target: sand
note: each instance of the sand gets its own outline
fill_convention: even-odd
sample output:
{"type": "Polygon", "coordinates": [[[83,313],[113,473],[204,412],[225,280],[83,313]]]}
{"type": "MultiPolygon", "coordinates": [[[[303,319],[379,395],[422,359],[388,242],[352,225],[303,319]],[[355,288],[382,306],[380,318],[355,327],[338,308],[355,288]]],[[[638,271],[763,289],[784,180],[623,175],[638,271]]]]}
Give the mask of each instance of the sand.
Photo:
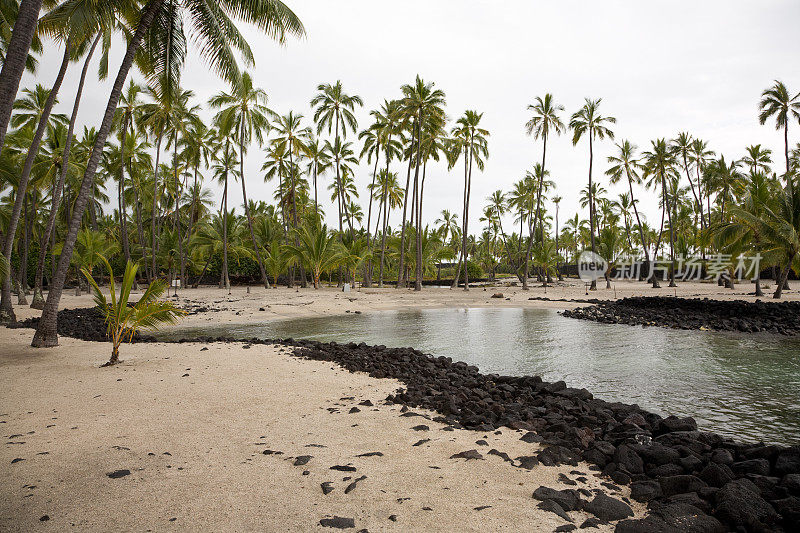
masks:
{"type": "MultiPolygon", "coordinates": [[[[549,531],[568,522],[538,508],[531,494],[539,485],[566,489],[558,474],[587,479],[577,487],[602,488],[588,465],[520,469],[487,452],[493,447],[514,457],[534,454],[539,447],[519,441],[522,432],[503,428],[499,434],[461,430],[444,431],[441,424],[419,417],[402,417],[400,407],[381,401],[400,386],[399,382],[350,373],[328,363],[298,359],[279,347],[255,345],[245,350],[241,344],[143,344],[122,346],[122,364],[112,368],[97,368],[109,355],[110,345],[62,338],[57,348],[38,350],[29,347],[32,330],[0,328],[0,434],[4,438],[0,459],[0,531],[110,531],[287,531],[332,530],[320,526],[320,520],[336,516],[354,519],[355,531],[467,531],[524,530],[549,531]],[[452,455],[472,448],[482,453],[482,460],[449,459],[452,455]],[[306,466],[293,466],[296,456],[313,455],[306,466]],[[107,473],[127,468],[131,474],[114,480],[107,473]],[[330,470],[334,465],[353,465],[355,473],[330,470]],[[348,495],[343,491],[359,476],[366,476],[348,495]],[[333,492],[323,496],[322,482],[332,482],[333,492]],[[377,450],[384,456],[356,457],[377,450]],[[264,449],[283,452],[264,456],[264,449]],[[411,429],[423,423],[429,431],[411,429]],[[375,407],[358,405],[368,399],[375,407]]],[[[575,303],[531,301],[527,298],[545,296],[542,287],[523,292],[517,287],[479,288],[469,291],[426,288],[421,294],[396,289],[363,289],[344,294],[333,288],[295,290],[234,287],[231,296],[216,287],[182,291],[179,303],[214,306],[222,311],[188,316],[183,325],[261,321],[362,311],[414,308],[494,306],[572,307],[575,303]],[[503,292],[504,298],[489,298],[495,292],[503,292]]],[[[753,299],[745,294],[753,286],[741,284],[733,292],[710,284],[682,284],[677,295],[753,299]]],[[[548,288],[547,298],[586,298],[582,284],[548,288]]],[[[616,284],[617,297],[646,293],[669,294],[670,289],[651,290],[641,284],[616,284]]],[[[90,296],[65,296],[62,307],[92,306],[90,296]]],[[[600,289],[589,297],[613,298],[613,290],[600,289]]],[[[573,522],[578,526],[590,515],[571,511],[573,522]]],[[[39,312],[17,307],[19,319],[39,312]]],[[[602,486],[611,495],[628,496],[627,487],[617,493],[602,486]]],[[[632,508],[641,517],[645,508],[634,502],[632,508]]]]}

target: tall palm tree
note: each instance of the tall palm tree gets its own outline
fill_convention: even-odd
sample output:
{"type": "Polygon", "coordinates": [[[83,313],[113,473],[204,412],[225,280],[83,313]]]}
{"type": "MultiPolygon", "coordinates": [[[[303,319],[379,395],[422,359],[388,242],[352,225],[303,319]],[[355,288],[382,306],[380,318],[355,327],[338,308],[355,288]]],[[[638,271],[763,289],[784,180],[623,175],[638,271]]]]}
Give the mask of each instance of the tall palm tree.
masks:
{"type": "MultiPolygon", "coordinates": [[[[592,100],[586,97],[584,106],[572,115],[569,126],[573,131],[573,146],[577,144],[584,135],[588,136],[589,144],[589,186],[591,190],[592,182],[593,150],[593,143],[595,138],[601,140],[607,137],[613,140],[614,135],[608,124],[616,124],[616,118],[609,116],[600,115],[599,108],[602,99],[592,100]]],[[[595,237],[595,221],[596,215],[594,203],[589,202],[590,222],[591,251],[596,254],[595,237]]],[[[590,290],[596,290],[596,280],[592,280],[590,290]]]]}
{"type": "Polygon", "coordinates": [[[404,192],[398,181],[398,177],[396,172],[389,172],[388,169],[382,169],[378,176],[377,193],[382,198],[383,212],[383,217],[381,229],[381,250],[379,272],[379,287],[383,288],[383,279],[385,260],[386,244],[388,229],[388,221],[391,210],[400,206],[403,202],[403,198],[404,192]]]}
{"type": "Polygon", "coordinates": [[[259,248],[256,241],[253,229],[252,217],[249,207],[246,189],[246,181],[244,173],[244,157],[247,146],[255,139],[259,144],[263,144],[263,132],[268,131],[270,127],[268,116],[275,114],[267,106],[268,97],[263,89],[254,87],[252,79],[248,72],[244,72],[239,83],[233,86],[231,92],[221,92],[209,99],[209,104],[212,109],[218,109],[217,120],[221,123],[231,123],[239,146],[239,176],[241,181],[243,201],[251,238],[262,281],[266,289],[270,287],[259,248]]]}
{"type": "Polygon", "coordinates": [[[231,129],[233,125],[229,117],[221,117],[229,120],[218,122],[218,132],[219,136],[216,140],[214,163],[212,167],[215,176],[223,185],[223,193],[220,212],[222,218],[223,254],[223,262],[219,287],[227,289],[230,293],[230,288],[228,252],[228,231],[229,215],[228,205],[229,179],[237,177],[239,162],[231,140],[231,129]]]}
{"type": "MultiPolygon", "coordinates": [[[[462,226],[462,246],[461,255],[463,259],[463,269],[465,286],[464,290],[469,291],[469,285],[467,265],[468,251],[467,245],[468,235],[468,224],[473,162],[482,171],[484,167],[484,162],[488,155],[488,141],[489,131],[479,125],[484,114],[468,109],[463,116],[458,119],[452,133],[456,140],[452,145],[451,152],[463,152],[465,164],[465,181],[462,226]]],[[[456,275],[456,284],[458,275],[456,275]]]]}
{"type": "MultiPolygon", "coordinates": [[[[331,147],[343,147],[348,130],[355,132],[358,126],[354,111],[356,106],[362,106],[363,102],[360,96],[345,93],[341,81],[337,80],[334,84],[319,84],[317,88],[318,94],[313,97],[309,104],[314,108],[314,121],[317,125],[317,132],[318,136],[326,127],[329,135],[333,129],[334,141],[331,147]]],[[[337,187],[341,191],[343,187],[341,182],[340,153],[332,152],[336,174],[337,187]]],[[[338,200],[339,210],[339,231],[342,232],[342,220],[344,201],[340,196],[338,200]]]]}
{"type": "Polygon", "coordinates": [[[34,285],[34,293],[31,304],[31,308],[44,309],[45,302],[42,293],[43,277],[47,248],[54,230],[58,211],[67,174],[70,167],[70,153],[74,132],[75,125],[90,61],[98,44],[101,34],[98,33],[88,50],[79,81],[67,132],[62,152],[62,158],[59,175],[51,197],[51,205],[45,230],[40,241],[40,249],[34,285]]]}
{"type": "MultiPolygon", "coordinates": [[[[304,35],[304,29],[300,21],[290,9],[279,0],[263,0],[257,3],[240,0],[232,0],[224,4],[215,4],[216,9],[208,10],[205,0],[181,0],[180,6],[190,13],[204,13],[204,16],[188,16],[186,19],[202,55],[209,63],[212,69],[229,81],[236,81],[239,77],[239,71],[232,48],[239,49],[247,58],[246,52],[249,48],[230,17],[251,23],[266,34],[282,43],[288,35],[304,35]]],[[[128,42],[126,51],[111,91],[100,128],[87,165],[71,218],[51,290],[32,343],[34,347],[55,346],[58,341],[56,324],[58,307],[79,226],[93,186],[95,174],[101,154],[112,125],[113,118],[125,81],[139,49],[151,31],[151,25],[165,6],[167,0],[149,0],[135,16],[134,29],[128,42]]],[[[151,58],[165,58],[164,48],[172,46],[174,40],[147,38],[148,53],[151,58]]],[[[170,13],[175,13],[171,20],[178,20],[182,15],[181,10],[174,9],[177,0],[170,2],[170,13]]],[[[171,23],[168,27],[184,29],[182,24],[171,23]]],[[[159,34],[162,38],[171,35],[172,30],[159,34]]],[[[171,61],[167,66],[171,68],[175,65],[171,61]]],[[[0,125],[3,122],[0,108],[0,125]]]]}
{"type": "Polygon", "coordinates": [[[775,125],[778,130],[783,128],[784,133],[786,168],[786,180],[788,184],[791,180],[789,179],[791,171],[789,153],[788,131],[789,123],[793,118],[796,121],[800,122],[800,93],[796,94],[792,96],[785,84],[781,81],[775,80],[773,85],[762,92],[762,97],[759,103],[759,121],[763,126],[770,117],[775,117],[775,125]]]}
{"type": "MultiPolygon", "coordinates": [[[[671,266],[669,287],[675,287],[675,218],[676,214],[673,210],[676,202],[672,199],[667,185],[668,181],[679,180],[674,168],[675,162],[674,152],[669,147],[664,138],[651,141],[651,150],[644,153],[644,165],[646,177],[651,176],[651,184],[660,184],[663,207],[666,211],[669,226],[671,266]]],[[[653,281],[655,288],[655,275],[653,281]]]]}
{"type": "MultiPolygon", "coordinates": [[[[543,142],[541,172],[538,177],[536,208],[536,217],[531,235],[531,241],[536,230],[536,222],[541,216],[541,201],[543,181],[546,174],[546,152],[548,136],[552,133],[560,136],[565,130],[565,126],[558,114],[564,111],[564,106],[555,104],[552,94],[548,93],[543,97],[536,97],[535,103],[528,106],[528,110],[533,112],[533,116],[526,124],[526,133],[537,139],[541,138],[543,142]]],[[[527,290],[527,266],[532,242],[529,242],[526,254],[526,262],[525,275],[523,279],[523,290],[527,290]]],[[[544,239],[544,232],[542,232],[542,243],[544,239]]]]}
{"type": "Polygon", "coordinates": [[[120,230],[123,252],[127,263],[131,259],[127,228],[127,222],[125,196],[124,192],[126,160],[125,149],[126,149],[128,132],[139,121],[142,111],[142,103],[139,97],[143,89],[136,83],[131,81],[121,98],[117,116],[120,135],[120,159],[121,163],[119,167],[119,196],[120,230]]]}
{"type": "MultiPolygon", "coordinates": [[[[704,186],[704,181],[702,177],[710,160],[715,155],[713,151],[709,150],[707,141],[695,138],[692,143],[692,148],[690,156],[696,172],[696,181],[698,185],[698,194],[701,219],[704,215],[703,214],[704,207],[703,202],[704,186]]],[[[710,191],[706,189],[705,194],[706,201],[708,208],[708,219],[705,226],[711,225],[710,191]]]]}
{"type": "MultiPolygon", "coordinates": [[[[403,85],[401,91],[403,95],[400,105],[401,112],[406,122],[410,125],[412,132],[411,146],[415,152],[414,159],[413,206],[412,213],[416,212],[416,247],[415,291],[420,291],[422,287],[422,265],[421,204],[420,169],[422,161],[422,143],[423,129],[427,123],[444,123],[444,117],[445,93],[439,89],[434,89],[434,82],[426,83],[417,75],[414,83],[403,85]],[[413,145],[416,140],[416,146],[414,150],[413,145]]],[[[404,268],[404,253],[401,253],[397,288],[403,285],[402,280],[404,268]]],[[[401,250],[404,250],[405,240],[405,209],[401,235],[401,250]]]]}
{"type": "MultiPolygon", "coordinates": [[[[702,204],[689,170],[689,163],[691,159],[692,146],[694,141],[690,135],[685,132],[681,132],[676,138],[671,141],[671,147],[677,159],[682,162],[697,208],[699,213],[702,209],[702,204]]],[[[701,231],[705,226],[703,217],[700,217],[701,225],[701,231]]],[[[699,182],[698,187],[699,190],[699,182]]]]}
{"type": "MultiPolygon", "coordinates": [[[[650,257],[641,219],[637,207],[638,202],[635,198],[633,190],[633,183],[641,184],[642,181],[638,171],[642,167],[636,157],[637,146],[628,140],[624,140],[616,144],[617,150],[617,155],[607,157],[608,162],[612,165],[606,172],[609,177],[610,184],[616,184],[625,176],[629,186],[629,198],[635,214],[640,241],[645,257],[646,264],[650,267],[650,257]]],[[[658,281],[654,279],[656,285],[658,281]]]]}

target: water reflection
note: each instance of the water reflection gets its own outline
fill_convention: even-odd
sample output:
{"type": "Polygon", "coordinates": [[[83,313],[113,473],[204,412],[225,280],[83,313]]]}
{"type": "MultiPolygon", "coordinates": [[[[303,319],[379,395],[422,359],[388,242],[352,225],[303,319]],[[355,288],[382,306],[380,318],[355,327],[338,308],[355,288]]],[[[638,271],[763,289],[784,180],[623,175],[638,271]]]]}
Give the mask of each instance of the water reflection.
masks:
{"type": "Polygon", "coordinates": [[[173,338],[195,335],[222,335],[245,338],[314,338],[322,341],[361,342],[391,346],[411,346],[431,354],[448,356],[478,366],[483,372],[516,375],[540,375],[547,381],[564,380],[571,386],[584,387],[603,399],[633,403],[660,413],[695,417],[702,427],[745,440],[796,444],[800,439],[800,340],[764,335],[746,335],[610,325],[564,318],[552,310],[532,309],[484,308],[401,311],[290,320],[271,323],[172,329],[161,336],[173,338]]]}

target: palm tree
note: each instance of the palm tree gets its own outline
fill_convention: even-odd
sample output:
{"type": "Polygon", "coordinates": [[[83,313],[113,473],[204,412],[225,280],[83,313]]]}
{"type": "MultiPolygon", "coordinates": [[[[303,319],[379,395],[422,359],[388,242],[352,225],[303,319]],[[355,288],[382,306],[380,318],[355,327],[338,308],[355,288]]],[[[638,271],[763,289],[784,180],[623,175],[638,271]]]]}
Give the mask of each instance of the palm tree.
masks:
{"type": "Polygon", "coordinates": [[[113,269],[105,257],[100,257],[108,270],[110,278],[110,293],[111,299],[109,303],[89,269],[82,269],[83,274],[91,285],[96,306],[104,316],[108,335],[112,342],[112,352],[110,360],[102,366],[111,366],[119,363],[119,347],[127,339],[130,343],[139,329],[158,329],[161,324],[174,324],[186,313],[171,302],[158,300],[167,287],[163,280],[154,280],[135,304],[129,305],[129,299],[139,265],[128,260],[118,296],[116,292],[113,269]]]}
{"type": "MultiPolygon", "coordinates": [[[[564,132],[565,126],[557,113],[564,111],[564,107],[555,104],[552,94],[548,93],[543,97],[536,97],[534,104],[528,105],[528,110],[533,111],[534,115],[526,124],[526,133],[537,139],[541,138],[543,142],[541,172],[538,177],[536,208],[536,215],[530,239],[532,240],[536,230],[536,222],[540,217],[543,178],[546,174],[546,157],[547,139],[551,132],[558,135],[564,132]]],[[[527,263],[530,252],[531,242],[529,241],[526,257],[526,264],[525,275],[523,279],[523,290],[527,290],[527,263]]],[[[545,237],[542,231],[542,243],[545,237]]]]}
{"type": "Polygon", "coordinates": [[[328,232],[327,226],[305,225],[298,233],[298,245],[286,245],[286,250],[299,261],[304,262],[311,270],[313,278],[313,284],[315,289],[319,288],[321,274],[334,268],[339,262],[341,255],[339,245],[336,241],[336,237],[328,232]]]}
{"type": "MultiPolygon", "coordinates": [[[[617,150],[617,155],[608,157],[607,160],[612,166],[605,172],[609,177],[610,184],[616,184],[625,176],[629,186],[629,195],[630,203],[633,208],[636,219],[641,245],[645,256],[645,263],[650,267],[650,260],[647,242],[645,236],[642,223],[637,206],[638,201],[634,198],[633,183],[641,184],[642,180],[638,172],[641,166],[636,156],[637,146],[628,140],[624,140],[616,144],[617,150]]],[[[657,280],[653,276],[653,283],[657,286],[657,280]]],[[[702,202],[700,206],[702,213],[702,202]]]]}
{"type": "Polygon", "coordinates": [[[556,266],[558,262],[558,253],[554,242],[547,240],[536,244],[533,248],[532,261],[536,267],[542,269],[543,277],[543,283],[542,287],[547,287],[548,280],[552,275],[556,273],[556,266]]]}
{"type": "Polygon", "coordinates": [[[285,271],[289,263],[290,257],[282,247],[278,241],[274,239],[268,247],[264,258],[266,270],[273,279],[273,284],[274,288],[278,289],[278,278],[281,272],[285,271]]]}
{"type": "Polygon", "coordinates": [[[746,147],[747,155],[743,157],[740,161],[742,164],[750,169],[751,174],[758,172],[762,172],[769,173],[772,162],[771,156],[772,152],[770,149],[765,149],[761,147],[761,144],[757,144],[746,147]]]}
{"type": "MultiPolygon", "coordinates": [[[[578,111],[572,115],[569,126],[573,131],[573,146],[577,144],[585,134],[589,140],[589,186],[591,190],[592,182],[593,148],[593,142],[595,138],[601,140],[607,137],[613,140],[614,136],[613,132],[608,125],[616,123],[616,119],[612,116],[607,117],[599,114],[599,107],[602,99],[592,100],[586,97],[584,106],[578,111]]],[[[596,215],[594,203],[589,201],[591,251],[596,254],[595,237],[595,221],[596,215]]],[[[592,280],[590,290],[596,290],[596,280],[592,280]]]]}
{"type": "Polygon", "coordinates": [[[789,270],[800,271],[800,201],[800,185],[790,182],[775,195],[775,204],[771,206],[762,204],[759,209],[732,207],[731,212],[734,222],[730,224],[721,224],[720,231],[739,236],[750,232],[757,237],[762,251],[766,257],[772,258],[782,265],[781,273],[776,283],[776,289],[773,295],[776,299],[780,298],[787,283],[789,270]]]}
{"type": "MultiPolygon", "coordinates": [[[[426,83],[417,75],[414,84],[407,84],[400,87],[403,97],[400,104],[400,110],[406,123],[410,125],[412,133],[411,148],[416,140],[415,158],[414,167],[412,222],[413,224],[413,213],[416,213],[416,248],[415,291],[420,291],[422,286],[422,269],[421,200],[420,169],[422,161],[422,145],[423,127],[430,125],[444,122],[445,93],[439,89],[434,89],[434,83],[426,83]]],[[[397,287],[403,286],[402,279],[404,268],[404,255],[401,252],[398,282],[397,287]]],[[[404,249],[405,241],[405,207],[401,234],[401,249],[404,249]]]]}
{"type": "Polygon", "coordinates": [[[788,128],[790,120],[800,121],[800,93],[792,96],[788,89],[783,82],[775,80],[773,85],[762,92],[762,98],[759,104],[759,121],[762,126],[770,117],[775,116],[775,125],[778,130],[783,128],[784,133],[786,168],[786,180],[788,184],[791,180],[789,178],[791,171],[789,153],[788,128]]]}
{"type": "Polygon", "coordinates": [[[268,116],[275,114],[266,105],[268,100],[266,92],[262,89],[253,86],[252,78],[248,72],[244,72],[239,83],[233,86],[231,93],[221,92],[211,98],[209,104],[212,109],[219,109],[216,119],[218,123],[231,124],[239,145],[239,175],[241,182],[244,207],[252,242],[260,272],[262,282],[265,288],[269,288],[269,282],[267,278],[260,252],[255,239],[251,214],[249,208],[246,189],[246,181],[244,173],[244,157],[246,148],[254,137],[259,144],[263,144],[263,132],[268,131],[270,127],[268,116]]]}
{"type": "Polygon", "coordinates": [[[227,121],[219,124],[218,134],[224,139],[217,139],[217,146],[215,150],[214,161],[212,169],[217,180],[223,183],[223,194],[221,207],[223,247],[223,262],[219,288],[226,288],[230,293],[230,284],[228,264],[228,224],[229,220],[228,213],[228,188],[229,178],[236,177],[238,171],[237,167],[239,162],[231,142],[231,121],[227,121]]]}
{"type": "Polygon", "coordinates": [[[125,92],[121,97],[118,112],[118,121],[120,136],[119,195],[120,231],[123,251],[126,262],[131,260],[127,228],[125,194],[125,175],[126,159],[125,152],[129,128],[133,128],[140,118],[142,110],[142,104],[139,98],[143,88],[131,80],[125,92]]]}
{"type": "MultiPolygon", "coordinates": [[[[698,212],[702,211],[702,204],[697,192],[689,170],[689,162],[691,159],[691,154],[694,140],[687,132],[680,132],[677,138],[671,140],[671,147],[676,158],[682,162],[695,202],[698,207],[698,212]]],[[[700,217],[701,225],[701,231],[705,226],[703,217],[700,217]]],[[[698,187],[699,190],[699,182],[698,187]]]]}
{"type": "MultiPolygon", "coordinates": [[[[661,186],[661,192],[662,206],[666,213],[669,226],[671,266],[669,287],[675,287],[675,234],[676,214],[673,210],[676,202],[670,200],[671,196],[667,186],[667,180],[676,181],[680,178],[674,170],[675,160],[674,154],[669,148],[664,138],[651,141],[651,151],[643,153],[644,159],[645,177],[652,176],[650,184],[656,187],[661,186]]],[[[656,286],[655,276],[653,276],[653,286],[656,286]]]]}
{"type": "MultiPolygon", "coordinates": [[[[151,24],[164,8],[170,9],[164,16],[174,15],[170,17],[169,30],[158,34],[163,39],[147,38],[149,58],[164,58],[170,56],[166,51],[181,39],[170,39],[176,27],[183,31],[183,24],[178,20],[181,15],[179,7],[205,13],[204,16],[185,17],[203,56],[215,71],[229,81],[236,82],[239,78],[239,70],[232,49],[237,48],[244,56],[252,58],[245,40],[238,31],[230,16],[253,24],[267,35],[281,42],[285,41],[286,34],[304,35],[303,26],[293,12],[279,0],[264,0],[257,3],[233,0],[210,11],[202,0],[182,0],[180,7],[176,4],[177,0],[148,0],[139,13],[117,76],[113,84],[101,125],[84,174],[65,238],[62,252],[47,302],[32,342],[33,347],[56,346],[58,341],[56,324],[58,307],[79,226],[94,183],[94,177],[104,145],[109,134],[118,102],[125,82],[136,55],[150,30],[151,24]]],[[[164,64],[172,73],[177,65],[174,61],[165,61],[164,64]]],[[[0,101],[0,123],[4,126],[2,101],[0,101]]]]}
{"type": "MultiPolygon", "coordinates": [[[[356,95],[351,96],[345,93],[341,81],[337,80],[335,84],[320,84],[316,89],[320,92],[311,99],[310,104],[315,109],[313,118],[317,126],[318,136],[326,127],[329,135],[333,129],[334,141],[332,145],[326,143],[326,146],[337,147],[344,147],[343,140],[347,136],[348,129],[354,133],[357,129],[357,121],[353,112],[356,106],[362,106],[363,102],[360,96],[356,95]]],[[[334,158],[337,186],[342,191],[340,151],[331,150],[331,154],[334,158]]],[[[338,200],[339,210],[339,231],[342,232],[342,218],[344,201],[340,196],[338,200]]]]}
{"type": "Polygon", "coordinates": [[[31,304],[31,308],[44,309],[45,302],[42,294],[43,274],[48,244],[55,227],[57,214],[63,191],[64,185],[70,166],[70,152],[72,144],[75,124],[80,104],[89,64],[102,34],[98,33],[87,53],[79,81],[63,149],[59,175],[51,197],[51,205],[45,230],[40,241],[40,249],[34,285],[34,293],[31,304]]]}
{"type": "Polygon", "coordinates": [[[308,161],[307,168],[307,173],[312,176],[313,180],[314,194],[314,204],[315,212],[319,219],[318,192],[317,181],[318,177],[324,175],[330,167],[330,155],[327,150],[327,145],[321,144],[319,139],[311,135],[306,143],[306,157],[308,161]]]}
{"type": "Polygon", "coordinates": [[[379,287],[383,288],[383,279],[385,260],[386,243],[388,230],[388,221],[391,210],[398,207],[403,203],[404,193],[398,181],[397,173],[388,171],[388,169],[382,169],[378,177],[378,190],[376,191],[382,199],[383,209],[383,215],[381,235],[381,251],[379,273],[379,287]]]}
{"type": "MultiPolygon", "coordinates": [[[[698,186],[698,195],[701,219],[703,216],[703,188],[704,181],[701,176],[705,171],[711,158],[715,155],[713,151],[707,149],[708,143],[700,139],[695,138],[692,143],[692,148],[690,156],[696,172],[696,179],[698,186]]],[[[708,207],[708,219],[705,226],[711,225],[710,191],[706,188],[706,200],[708,207]]]]}
{"type": "Polygon", "coordinates": [[[563,279],[559,263],[559,233],[558,229],[559,225],[559,210],[562,197],[557,195],[552,198],[555,208],[555,253],[557,257],[556,262],[556,271],[559,282],[563,279]]]}
{"type": "MultiPolygon", "coordinates": [[[[471,182],[473,163],[482,171],[484,167],[484,161],[488,156],[488,130],[479,127],[483,114],[476,111],[466,110],[464,116],[458,119],[452,133],[456,140],[451,149],[451,158],[455,159],[458,152],[463,152],[465,164],[465,182],[462,227],[462,246],[461,255],[463,259],[463,267],[465,287],[465,291],[469,291],[469,285],[467,265],[468,250],[467,245],[469,208],[471,188],[471,182]]],[[[456,273],[455,283],[457,283],[458,273],[456,273]]]]}

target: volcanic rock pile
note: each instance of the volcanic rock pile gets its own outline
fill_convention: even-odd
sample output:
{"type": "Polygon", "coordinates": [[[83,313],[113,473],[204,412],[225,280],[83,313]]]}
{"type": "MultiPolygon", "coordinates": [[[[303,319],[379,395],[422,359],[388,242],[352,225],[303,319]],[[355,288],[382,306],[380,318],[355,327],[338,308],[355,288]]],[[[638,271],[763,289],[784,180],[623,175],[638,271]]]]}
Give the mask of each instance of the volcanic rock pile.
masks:
{"type": "Polygon", "coordinates": [[[752,332],[763,332],[786,335],[800,335],[800,302],[766,302],[724,301],[705,299],[690,299],[670,297],[630,297],[615,301],[600,302],[592,306],[566,310],[562,314],[566,317],[590,320],[603,323],[669,327],[677,329],[752,332]]]}

